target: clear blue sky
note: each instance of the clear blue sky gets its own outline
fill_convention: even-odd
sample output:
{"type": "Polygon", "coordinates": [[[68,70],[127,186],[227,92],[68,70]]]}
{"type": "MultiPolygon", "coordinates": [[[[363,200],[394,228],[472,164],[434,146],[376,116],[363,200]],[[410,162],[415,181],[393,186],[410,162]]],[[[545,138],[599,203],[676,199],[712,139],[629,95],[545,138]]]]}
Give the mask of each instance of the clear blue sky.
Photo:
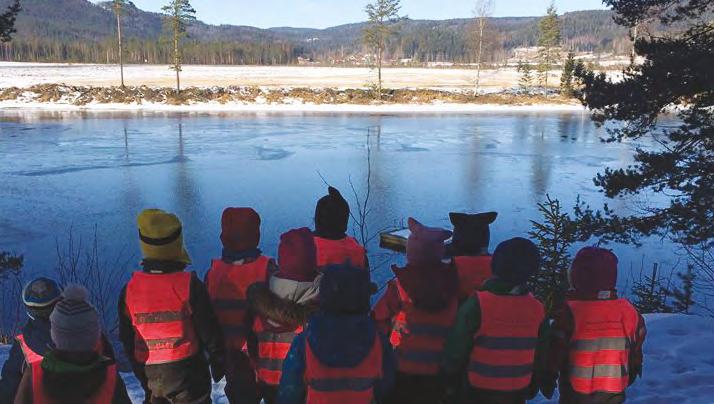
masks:
{"type": "MultiPolygon", "coordinates": [[[[207,0],[191,0],[192,4],[197,11],[197,16],[200,20],[213,24],[251,25],[263,28],[281,26],[322,28],[364,20],[364,7],[370,0],[207,0]]],[[[414,19],[438,19],[472,17],[475,0],[402,0],[402,14],[414,19]]],[[[495,16],[532,16],[543,15],[551,0],[495,0],[495,16]]],[[[600,0],[555,0],[559,12],[605,8],[600,0]]],[[[151,11],[158,11],[169,0],[133,0],[137,7],[151,11]]]]}

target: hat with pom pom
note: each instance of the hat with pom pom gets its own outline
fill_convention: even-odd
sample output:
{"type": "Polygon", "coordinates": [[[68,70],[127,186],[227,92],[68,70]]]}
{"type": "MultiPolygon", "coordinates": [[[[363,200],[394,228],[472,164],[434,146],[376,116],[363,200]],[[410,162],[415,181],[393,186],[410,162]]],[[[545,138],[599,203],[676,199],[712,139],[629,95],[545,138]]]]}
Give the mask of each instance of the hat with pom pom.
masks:
{"type": "Polygon", "coordinates": [[[328,194],[320,199],[317,204],[315,212],[315,226],[316,234],[321,237],[332,238],[341,238],[345,235],[348,225],[350,210],[349,206],[347,202],[336,188],[330,186],[328,189],[328,194]]]}
{"type": "Polygon", "coordinates": [[[62,300],[57,303],[50,317],[51,328],[50,332],[52,340],[58,350],[69,352],[86,352],[95,350],[99,342],[100,334],[99,318],[96,310],[88,301],[88,292],[84,287],[76,285],[70,285],[63,291],[62,300]]]}

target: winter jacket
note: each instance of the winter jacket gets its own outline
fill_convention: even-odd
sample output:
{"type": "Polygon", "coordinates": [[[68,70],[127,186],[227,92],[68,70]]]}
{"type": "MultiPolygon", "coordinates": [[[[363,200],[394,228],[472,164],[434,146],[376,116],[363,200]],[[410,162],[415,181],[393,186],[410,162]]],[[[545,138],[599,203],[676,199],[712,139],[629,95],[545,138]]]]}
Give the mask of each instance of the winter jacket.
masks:
{"type": "MultiPolygon", "coordinates": [[[[576,404],[615,404],[624,403],[626,398],[625,393],[614,393],[598,392],[588,395],[578,393],[574,391],[566,377],[561,376],[567,372],[569,364],[569,355],[571,348],[571,341],[575,327],[575,320],[573,314],[568,304],[564,304],[554,312],[552,330],[550,339],[549,362],[547,377],[543,380],[541,388],[545,394],[550,395],[554,390],[560,374],[559,389],[561,403],[576,404]]],[[[644,318],[639,315],[636,337],[630,347],[628,366],[629,384],[633,384],[637,377],[642,375],[643,363],[643,346],[646,335],[646,328],[644,318]]],[[[598,295],[589,296],[572,292],[568,296],[569,301],[598,301],[598,295]]],[[[617,293],[613,291],[607,299],[617,299],[617,293]]]]}
{"type": "MultiPolygon", "coordinates": [[[[196,336],[200,344],[200,350],[196,357],[200,357],[207,353],[215,378],[219,379],[223,377],[224,368],[225,348],[222,332],[213,308],[207,291],[204,285],[198,278],[195,273],[191,273],[189,300],[191,308],[191,318],[196,336]]],[[[119,337],[136,375],[145,387],[148,375],[162,373],[162,368],[168,372],[172,368],[180,368],[185,367],[189,364],[197,363],[197,360],[190,358],[186,360],[172,363],[149,365],[138,364],[134,357],[135,331],[126,304],[126,285],[120,293],[118,308],[119,320],[119,337]]],[[[145,262],[144,271],[149,271],[153,273],[166,267],[165,273],[169,273],[183,270],[183,265],[177,265],[145,262]]],[[[171,370],[171,373],[182,373],[178,370],[171,370]]]]}
{"type": "MultiPolygon", "coordinates": [[[[259,322],[264,328],[263,333],[268,335],[296,333],[307,321],[312,314],[318,310],[317,302],[319,294],[320,275],[312,282],[302,282],[279,278],[272,275],[267,283],[256,283],[249,288],[247,292],[249,307],[256,315],[254,330],[259,322]]],[[[270,344],[268,340],[273,340],[263,335],[264,341],[260,342],[257,335],[253,334],[247,339],[250,356],[258,364],[257,369],[260,374],[261,369],[260,365],[261,359],[284,360],[284,358],[270,358],[260,356],[259,344],[270,344]]],[[[280,342],[286,344],[290,344],[292,340],[280,342]]],[[[268,347],[271,352],[276,347],[268,347]]],[[[265,355],[266,348],[262,351],[265,355]]],[[[276,379],[280,375],[274,375],[276,379]]],[[[275,371],[280,372],[276,367],[275,371]]]]}
{"type": "MultiPolygon", "coordinates": [[[[479,301],[475,295],[465,301],[459,310],[456,324],[449,337],[446,344],[442,368],[449,383],[449,402],[458,402],[471,403],[475,402],[492,403],[522,403],[533,398],[537,395],[541,380],[545,377],[547,362],[550,329],[547,318],[540,326],[534,366],[534,375],[528,388],[515,392],[504,392],[474,389],[469,383],[466,376],[466,370],[474,345],[474,338],[481,326],[481,309],[479,301]]],[[[524,288],[511,285],[496,278],[492,278],[484,284],[484,290],[502,296],[512,295],[521,296],[528,293],[524,288]]]]}
{"type": "Polygon", "coordinates": [[[354,368],[364,361],[374,346],[375,338],[380,338],[382,349],[382,366],[383,378],[377,381],[375,388],[375,397],[379,402],[390,389],[392,385],[396,364],[392,349],[387,338],[378,332],[375,323],[368,315],[340,315],[321,312],[311,318],[304,332],[296,337],[284,364],[278,399],[278,404],[292,404],[305,403],[307,387],[305,383],[306,355],[306,344],[309,343],[312,350],[321,363],[328,367],[341,368],[354,368]]]}
{"type": "MultiPolygon", "coordinates": [[[[99,355],[82,365],[70,362],[61,354],[51,351],[46,354],[41,364],[44,373],[43,384],[47,395],[54,398],[58,404],[82,404],[86,398],[95,394],[104,383],[108,369],[113,360],[99,355]]],[[[33,374],[29,367],[23,377],[14,402],[16,404],[33,404],[33,374]]],[[[115,376],[116,384],[111,404],[132,404],[122,379],[117,372],[115,376]]]]}
{"type": "MultiPolygon", "coordinates": [[[[23,376],[26,366],[25,358],[19,343],[16,339],[10,350],[8,360],[3,364],[0,382],[0,403],[12,403],[23,376]]],[[[52,343],[50,335],[50,324],[48,320],[38,318],[29,320],[21,331],[25,341],[31,350],[40,355],[44,355],[50,348],[52,343]]]]}

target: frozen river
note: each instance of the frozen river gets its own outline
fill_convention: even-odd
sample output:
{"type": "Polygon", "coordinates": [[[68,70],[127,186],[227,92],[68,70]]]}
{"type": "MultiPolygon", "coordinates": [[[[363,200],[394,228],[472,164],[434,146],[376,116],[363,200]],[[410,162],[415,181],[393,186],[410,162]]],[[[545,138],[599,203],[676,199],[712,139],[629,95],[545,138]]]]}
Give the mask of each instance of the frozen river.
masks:
{"type": "MultiPolygon", "coordinates": [[[[92,240],[96,225],[100,258],[109,263],[128,262],[127,272],[139,262],[135,217],[142,208],[157,207],[177,213],[184,222],[185,238],[197,272],[204,274],[210,259],[220,253],[219,230],[220,215],[225,206],[253,206],[263,217],[262,249],[268,254],[276,254],[278,235],[289,228],[312,225],[315,201],[327,191],[323,179],[341,190],[354,207],[350,178],[360,196],[365,194],[368,171],[368,144],[371,155],[371,213],[368,217],[370,232],[393,226],[412,215],[428,225],[449,226],[448,211],[497,211],[501,214],[492,229],[492,248],[498,241],[528,233],[531,219],[539,219],[535,205],[549,194],[571,207],[577,196],[598,207],[604,200],[591,179],[607,167],[622,167],[632,162],[633,144],[601,144],[604,131],[595,127],[585,113],[502,113],[467,115],[274,115],[103,113],[46,113],[3,111],[0,118],[0,249],[26,255],[25,277],[51,272],[57,263],[56,243],[65,246],[70,231],[86,245],[92,240]]],[[[654,261],[671,268],[675,258],[655,240],[639,250],[615,245],[623,269],[649,267],[654,261]]],[[[383,282],[389,275],[388,264],[400,258],[381,254],[374,242],[369,247],[372,263],[379,266],[373,278],[383,282]]],[[[610,206],[620,210],[631,208],[613,200],[610,206]]],[[[630,277],[622,276],[620,284],[624,287],[630,277]]]]}

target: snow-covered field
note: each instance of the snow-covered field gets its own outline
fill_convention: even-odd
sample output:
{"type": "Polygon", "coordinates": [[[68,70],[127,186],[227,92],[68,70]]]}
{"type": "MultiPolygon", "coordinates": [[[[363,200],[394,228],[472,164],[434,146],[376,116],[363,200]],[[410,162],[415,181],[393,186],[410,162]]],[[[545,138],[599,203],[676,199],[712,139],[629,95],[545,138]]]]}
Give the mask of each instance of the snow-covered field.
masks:
{"type": "MultiPolygon", "coordinates": [[[[647,404],[714,404],[714,319],[701,317],[680,315],[647,315],[648,337],[644,348],[645,364],[643,379],[637,381],[635,385],[628,390],[628,402],[647,404]]],[[[131,374],[122,374],[134,402],[141,403],[143,393],[136,379],[131,374]]],[[[227,403],[222,393],[223,384],[216,384],[214,388],[214,403],[227,403]]],[[[9,346],[0,346],[0,365],[5,361],[9,350],[9,346]]],[[[548,401],[540,398],[533,403],[544,403],[548,401]]]]}
{"type": "MultiPolygon", "coordinates": [[[[314,88],[360,88],[367,87],[376,80],[376,72],[368,68],[310,67],[300,66],[229,66],[185,65],[181,74],[182,85],[186,87],[231,86],[253,86],[271,88],[309,87],[314,88]]],[[[119,66],[113,65],[20,63],[9,62],[0,62],[0,88],[11,87],[26,87],[37,84],[60,83],[90,86],[114,86],[119,84],[119,66]]],[[[474,88],[476,71],[468,69],[386,68],[383,71],[384,86],[390,88],[418,88],[457,89],[474,88]]],[[[170,87],[175,85],[175,73],[165,65],[127,65],[124,70],[126,85],[133,86],[145,85],[155,87],[170,87]]],[[[497,91],[517,85],[518,74],[514,68],[487,70],[481,72],[481,85],[485,91],[497,91]]]]}

